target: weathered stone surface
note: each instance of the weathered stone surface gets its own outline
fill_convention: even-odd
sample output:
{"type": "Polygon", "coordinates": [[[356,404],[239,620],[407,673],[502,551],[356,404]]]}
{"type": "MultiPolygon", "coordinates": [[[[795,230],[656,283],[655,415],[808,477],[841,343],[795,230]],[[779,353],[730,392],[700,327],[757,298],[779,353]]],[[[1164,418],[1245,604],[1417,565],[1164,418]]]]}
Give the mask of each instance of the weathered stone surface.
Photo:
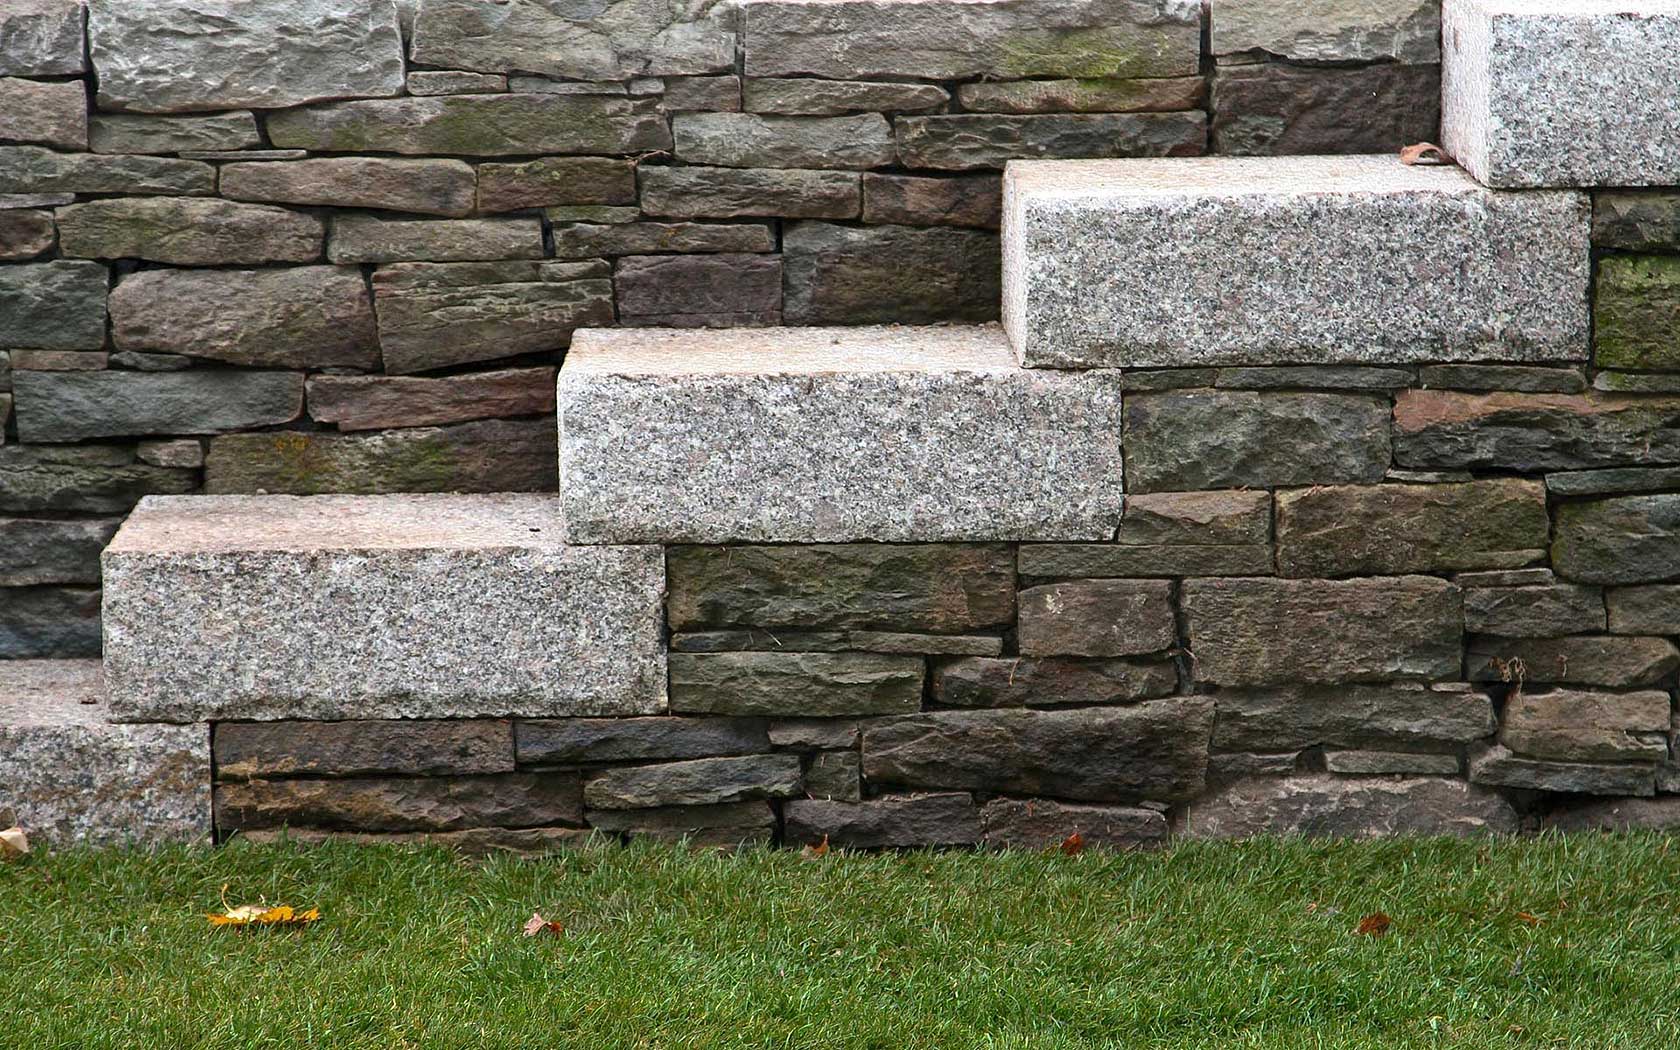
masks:
{"type": "MultiPolygon", "coordinates": [[[[39,847],[206,841],[210,831],[211,809],[209,734],[206,725],[124,726],[107,723],[98,660],[21,660],[0,662],[0,822],[22,825],[39,847]]],[[[7,17],[0,15],[0,45],[9,45],[7,17]]]]}
{"type": "Polygon", "coordinates": [[[303,413],[304,380],[301,373],[195,369],[171,374],[118,371],[70,372],[18,372],[14,378],[19,437],[26,442],[66,442],[105,437],[152,434],[209,434],[290,422],[303,413]]]}
{"type": "Polygon", "coordinates": [[[49,208],[73,202],[75,195],[71,193],[50,193],[28,194],[0,193],[0,211],[19,209],[49,208]]]}
{"type": "Polygon", "coordinates": [[[1355,366],[1255,366],[1218,369],[1213,386],[1228,389],[1311,389],[1389,391],[1413,386],[1414,376],[1410,369],[1355,366]]]}
{"type": "Polygon", "coordinates": [[[1540,559],[1551,537],[1544,484],[1520,479],[1490,479],[1453,484],[1351,486],[1333,485],[1279,493],[1277,497],[1278,569],[1282,575],[1300,577],[1380,575],[1517,567],[1540,559]]]}
{"type": "Polygon", "coordinates": [[[1656,190],[1627,190],[1595,193],[1594,197],[1593,220],[1593,243],[1600,247],[1639,251],[1667,251],[1680,244],[1680,193],[1656,190]]]}
{"type": "Polygon", "coordinates": [[[420,96],[499,93],[506,92],[508,88],[508,79],[505,75],[477,73],[458,70],[410,71],[406,77],[406,87],[410,95],[420,96]]]}
{"type": "Polygon", "coordinates": [[[947,544],[899,545],[832,545],[703,547],[677,546],[668,549],[668,617],[674,630],[704,627],[823,628],[875,629],[950,634],[1001,627],[1015,618],[1015,572],[1008,546],[947,544]]]}
{"type": "Polygon", "coordinates": [[[1068,112],[1164,112],[1202,109],[1205,101],[1206,83],[1200,76],[1135,79],[1087,78],[1052,80],[984,81],[960,85],[956,93],[966,112],[1020,114],[1068,112]]]}
{"type": "Polygon", "coordinates": [[[1566,831],[1600,830],[1607,831],[1653,830],[1670,831],[1680,827],[1680,797],[1669,796],[1649,799],[1609,799],[1579,804],[1547,814],[1542,823],[1544,828],[1566,831]]]}
{"type": "Polygon", "coordinates": [[[1608,591],[1606,596],[1610,632],[1621,634],[1680,635],[1680,585],[1650,585],[1615,588],[1608,591]]]}
{"type": "Polygon", "coordinates": [[[251,366],[299,368],[341,367],[371,369],[378,365],[379,353],[373,311],[365,283],[357,270],[315,266],[274,270],[232,271],[147,270],[127,276],[110,295],[112,339],[121,350],[163,351],[251,366]]]}
{"type": "Polygon", "coordinates": [[[1182,492],[1129,495],[1125,502],[1124,515],[1116,535],[1116,543],[1123,545],[1243,545],[1268,543],[1271,538],[1272,497],[1267,492],[1239,491],[1182,492]]]}
{"type": "Polygon", "coordinates": [[[1026,538],[1100,539],[1110,535],[1119,514],[1118,386],[1112,373],[1056,374],[1017,369],[995,328],[778,328],[747,339],[740,333],[605,330],[580,333],[561,371],[559,395],[568,536],[575,542],[616,542],[628,537],[661,542],[783,542],[1004,540],[1026,538]],[[772,433],[761,419],[783,420],[772,433]]]}
{"type": "Polygon", "coordinates": [[[527,368],[468,374],[445,378],[321,375],[310,376],[306,387],[310,418],[335,425],[342,431],[440,425],[478,419],[545,414],[555,410],[554,368],[527,368]]]}
{"type": "Polygon", "coordinates": [[[279,830],[240,830],[239,840],[255,845],[287,844],[308,846],[337,843],[365,846],[419,846],[444,848],[465,856],[504,854],[540,858],[564,850],[615,844],[592,829],[568,827],[507,828],[473,828],[443,832],[366,832],[287,827],[279,830]]]}
{"type": "Polygon", "coordinates": [[[660,716],[642,718],[523,720],[516,723],[514,732],[515,752],[521,765],[543,764],[566,765],[582,763],[663,761],[761,753],[771,750],[763,720],[752,718],[680,718],[660,716]]]}
{"type": "Polygon", "coordinates": [[[420,7],[413,29],[413,59],[422,64],[494,72],[527,72],[567,78],[612,80],[630,77],[713,73],[732,68],[737,43],[732,8],[718,0],[613,0],[581,9],[539,0],[516,0],[488,5],[477,0],[428,0],[420,7]]]}
{"type": "Polygon", "coordinates": [[[1507,587],[1468,587],[1464,593],[1466,629],[1472,632],[1515,637],[1548,637],[1605,631],[1606,615],[1603,593],[1597,588],[1559,583],[1550,585],[1507,587]]]}
{"type": "Polygon", "coordinates": [[[87,150],[89,141],[86,89],[82,81],[50,82],[0,77],[0,141],[43,144],[70,150],[87,150]]]}
{"type": "Polygon", "coordinates": [[[1644,373],[1600,371],[1593,378],[1593,389],[1615,393],[1631,393],[1680,394],[1680,373],[1644,373]]]}
{"type": "Polygon", "coordinates": [[[949,94],[938,85],[844,80],[752,78],[743,83],[740,109],[750,113],[815,116],[833,116],[859,112],[913,112],[937,108],[949,101],[949,94]]]}
{"type": "Polygon", "coordinates": [[[1191,804],[1181,833],[1198,838],[1241,838],[1260,835],[1369,838],[1397,835],[1464,835],[1515,832],[1520,824],[1515,810],[1500,796],[1453,779],[1397,777],[1351,779],[1317,774],[1280,778],[1256,778],[1236,782],[1215,795],[1191,804]]]}
{"type": "Polygon", "coordinates": [[[772,252],[776,244],[771,227],[758,223],[728,224],[631,222],[607,224],[577,223],[554,227],[554,252],[558,258],[574,259],[659,253],[727,253],[772,252]]]}
{"type": "Polygon", "coordinates": [[[1586,377],[1577,369],[1553,368],[1538,366],[1504,365],[1450,364],[1423,366],[1419,371],[1419,385],[1423,387],[1473,391],[1505,391],[1539,393],[1579,393],[1586,389],[1586,377]]]}
{"type": "Polygon", "coordinates": [[[1325,769],[1331,773],[1359,775],[1436,775],[1455,776],[1460,773],[1460,760],[1458,754],[1426,754],[1406,752],[1370,750],[1331,750],[1324,753],[1325,769]]]}
{"type": "Polygon", "coordinates": [[[1029,3],[1003,1],[896,3],[885,0],[784,0],[746,4],[744,9],[745,71],[750,76],[808,75],[833,78],[1014,79],[1040,76],[1109,77],[1161,77],[1193,74],[1197,71],[1201,14],[1195,4],[1142,2],[1095,4],[1080,0],[1029,3]]]}
{"type": "Polygon", "coordinates": [[[1226,686],[1377,681],[1404,678],[1456,678],[1460,668],[1462,613],[1460,588],[1442,580],[1421,575],[1340,581],[1243,579],[1185,581],[1181,601],[1188,625],[1193,672],[1196,681],[1226,686]]]}
{"type": "Polygon", "coordinates": [[[196,488],[196,472],[155,467],[135,462],[135,452],[131,447],[112,445],[44,446],[9,445],[0,448],[0,511],[23,513],[61,512],[127,513],[143,494],[179,494],[196,488]]]}
{"type": "Polygon", "coordinates": [[[789,324],[916,324],[958,321],[982,322],[996,319],[1000,284],[997,236],[985,231],[887,225],[856,228],[816,222],[795,222],[784,228],[783,243],[786,289],[784,312],[789,324]]]}
{"type": "Polygon", "coordinates": [[[102,193],[208,195],[214,192],[216,173],[214,166],[198,161],[157,157],[58,153],[34,146],[0,146],[0,194],[102,193]]]}
{"type": "Polygon", "coordinates": [[[1449,0],[1443,6],[1444,54],[1442,142],[1448,152],[1485,185],[1504,187],[1631,185],[1672,185],[1680,182],[1680,116],[1664,100],[1665,86],[1680,80],[1680,13],[1667,4],[1611,5],[1586,1],[1536,5],[1499,0],[1449,0]]]}
{"type": "Polygon", "coordinates": [[[1025,364],[1044,367],[1110,367],[1306,363],[1401,363],[1418,360],[1564,360],[1585,358],[1587,348],[1588,198],[1580,193],[1497,194],[1452,167],[1406,166],[1392,155],[1274,159],[1229,157],[1048,165],[1017,163],[1006,172],[1004,324],[1025,364]],[[1437,260],[1450,257],[1462,264],[1443,268],[1437,260]],[[1301,257],[1321,263],[1303,271],[1301,257]]]}
{"type": "Polygon", "coordinates": [[[1128,490],[1139,493],[1156,491],[1377,482],[1390,465],[1388,400],[1361,394],[1192,390],[1140,394],[1126,398],[1123,444],[1126,449],[1128,490]]]}
{"type": "Polygon", "coordinates": [[[640,168],[641,208],[648,215],[687,219],[702,218],[720,219],[754,216],[849,219],[858,217],[862,204],[859,175],[849,172],[778,168],[762,169],[652,166],[640,168]]]}
{"type": "Polygon", "coordinates": [[[1652,795],[1654,791],[1654,767],[1649,764],[1623,763],[1574,763],[1552,762],[1521,758],[1502,746],[1493,745],[1470,756],[1469,777],[1472,783],[1530,790],[1603,795],[1652,795]]]}
{"type": "Polygon", "coordinates": [[[1376,685],[1341,684],[1314,686],[1287,685],[1266,690],[1222,690],[1216,697],[1217,719],[1212,740],[1215,752],[1286,752],[1321,746],[1341,748],[1426,748],[1446,750],[1492,735],[1497,727],[1491,700],[1481,692],[1449,693],[1376,685]]]}
{"type": "Polygon", "coordinates": [[[671,118],[676,156],[686,163],[747,168],[822,168],[865,169],[890,165],[896,156],[892,128],[879,113],[840,117],[763,116],[746,113],[683,113],[671,118]]]}
{"type": "Polygon", "coordinates": [[[247,112],[230,112],[196,116],[156,116],[114,113],[95,113],[91,119],[88,136],[93,152],[113,154],[157,154],[195,152],[227,152],[261,148],[263,144],[254,114],[247,112]]]}
{"type": "Polygon", "coordinates": [[[1217,0],[1212,7],[1211,53],[1219,55],[1258,51],[1300,61],[1314,62],[1393,61],[1408,63],[1439,63],[1440,7],[1431,0],[1269,0],[1217,0]]]}
{"type": "Polygon", "coordinates": [[[418,492],[552,492],[556,486],[554,429],[551,420],[485,420],[454,425],[346,434],[292,431],[225,435],[211,439],[205,466],[205,492],[227,494],[282,493],[292,494],[418,492]]]}
{"type": "Polygon", "coordinates": [[[1503,393],[1474,394],[1443,391],[1408,390],[1397,394],[1394,415],[1395,462],[1407,467],[1489,469],[1524,472],[1671,463],[1680,463],[1680,428],[1674,425],[1680,399],[1587,394],[1581,395],[1503,393]]]}
{"type": "Polygon", "coordinates": [[[815,845],[825,840],[832,846],[857,849],[926,847],[977,844],[981,836],[980,815],[968,793],[937,793],[888,796],[857,803],[823,800],[791,800],[784,805],[784,841],[790,845],[815,845]]]}
{"type": "Polygon", "coordinates": [[[1268,492],[1238,491],[1176,492],[1128,496],[1115,544],[1025,544],[1019,549],[1018,560],[1023,577],[1229,576],[1272,575],[1273,567],[1271,541],[1271,497],[1268,492]]]}
{"type": "Polygon", "coordinates": [[[319,218],[282,208],[198,198],[153,197],[94,200],[57,210],[61,252],[70,257],[107,259],[130,258],[188,266],[255,265],[277,262],[314,262],[320,258],[325,229],[319,218]]]}
{"type": "Polygon", "coordinates": [[[475,179],[473,169],[461,160],[367,158],[319,158],[289,162],[225,164],[220,171],[220,195],[238,200],[341,207],[360,207],[449,216],[465,216],[475,208],[475,179]]]}
{"type": "Polygon", "coordinates": [[[1488,636],[1472,636],[1465,659],[1466,676],[1473,681],[1499,682],[1506,681],[1594,685],[1616,688],[1629,688],[1666,683],[1680,667],[1680,649],[1667,639],[1641,636],[1574,636],[1550,639],[1517,639],[1488,636]]]}
{"type": "Polygon", "coordinates": [[[217,779],[227,782],[289,777],[358,777],[383,775],[426,776],[508,773],[514,772],[513,734],[509,722],[494,720],[357,720],[336,722],[224,722],[215,726],[213,740],[217,779]]]}
{"type": "Polygon", "coordinates": [[[1660,582],[1680,578],[1680,493],[1623,496],[1587,502],[1564,504],[1558,508],[1556,532],[1552,552],[1554,565],[1563,577],[1589,583],[1631,584],[1660,582]]]}
{"type": "Polygon", "coordinates": [[[1083,801],[1178,800],[1196,797],[1203,789],[1214,703],[1205,697],[1153,700],[1130,706],[1043,710],[940,711],[897,719],[864,730],[862,748],[865,774],[872,784],[955,788],[1049,796],[1083,801]]]}
{"type": "Polygon", "coordinates": [[[0,75],[48,76],[81,74],[86,71],[84,44],[84,6],[81,0],[8,0],[6,7],[0,11],[0,75]]]}
{"type": "Polygon", "coordinates": [[[141,461],[158,466],[196,468],[203,466],[204,458],[203,445],[198,439],[157,439],[141,441],[136,447],[136,455],[141,461]]]}
{"type": "Polygon", "coordinates": [[[576,548],[563,545],[551,496],[412,496],[348,497],[177,498],[148,501],[130,518],[104,555],[106,671],[113,711],[125,720],[198,718],[393,718],[644,714],[665,709],[662,631],[663,561],[655,548],[576,548]]]}
{"type": "Polygon", "coordinates": [[[1004,647],[999,636],[938,635],[860,630],[809,631],[795,630],[735,629],[674,634],[669,641],[673,650],[687,652],[734,652],[759,650],[803,652],[868,652],[923,655],[998,656],[1004,647]]]}
{"type": "Polygon", "coordinates": [[[854,751],[822,752],[812,757],[804,773],[804,790],[809,798],[857,803],[861,800],[862,792],[860,756],[854,751]]]}
{"type": "Polygon", "coordinates": [[[1668,692],[1651,690],[1628,693],[1612,693],[1561,690],[1545,693],[1516,692],[1506,703],[1499,739],[1501,744],[1516,754],[1530,758],[1560,761],[1633,761],[1658,762],[1667,759],[1672,704],[1668,692]]]}
{"type": "Polygon", "coordinates": [[[757,755],[740,757],[707,758],[653,765],[609,769],[591,777],[584,785],[584,797],[591,809],[629,809],[685,805],[711,805],[796,796],[802,789],[801,761],[794,755],[757,755]]]}
{"type": "Polygon", "coordinates": [[[714,76],[667,77],[663,79],[662,103],[668,111],[695,111],[733,112],[741,109],[741,79],[733,74],[714,76]]]}
{"type": "Polygon", "coordinates": [[[1111,849],[1128,849],[1165,843],[1169,830],[1165,814],[1146,808],[1065,803],[1049,799],[995,799],[981,808],[982,840],[986,845],[999,848],[1039,850],[1059,847],[1076,834],[1084,848],[1111,849]]]}
{"type": "Polygon", "coordinates": [[[16,372],[31,371],[70,372],[101,371],[109,366],[109,355],[103,351],[83,351],[18,349],[10,352],[12,370],[16,372]]]}
{"type": "Polygon", "coordinates": [[[0,604],[0,661],[89,656],[98,656],[100,652],[100,592],[97,588],[53,587],[8,588],[4,593],[5,602],[0,604]]]}
{"type": "Polygon", "coordinates": [[[1076,580],[1028,588],[1020,592],[1019,645],[1022,655],[1107,657],[1140,655],[1171,649],[1177,642],[1169,581],[1076,580]]]}
{"type": "Polygon", "coordinates": [[[625,835],[632,839],[645,838],[683,843],[692,847],[733,847],[750,843],[769,843],[776,830],[775,814],[767,802],[752,801],[711,805],[691,805],[619,810],[586,810],[586,818],[591,826],[601,831],[625,835]]]}
{"type": "Polygon", "coordinates": [[[122,522],[117,518],[97,518],[59,521],[30,518],[0,518],[0,586],[11,587],[50,584],[95,584],[99,582],[99,554],[122,522]]]}
{"type": "Polygon", "coordinates": [[[1599,367],[1639,369],[1680,369],[1680,259],[1664,256],[1644,255],[1636,256],[1607,256],[1599,261],[1595,293],[1594,361],[1599,367]]]}
{"type": "Polygon", "coordinates": [[[862,177],[863,197],[863,221],[874,224],[896,224],[912,226],[959,226],[995,230],[1001,222],[1001,178],[990,174],[937,178],[867,173],[862,177]]]}
{"type": "Polygon", "coordinates": [[[549,157],[514,163],[486,163],[478,166],[478,209],[484,212],[498,212],[559,205],[623,205],[636,203],[636,162],[627,159],[596,157],[557,158],[549,157]]]}
{"type": "Polygon", "coordinates": [[[349,102],[302,108],[274,115],[266,122],[272,143],[278,147],[339,152],[367,151],[427,155],[499,156],[541,154],[620,154],[671,149],[670,129],[654,103],[620,97],[590,95],[508,94],[447,96],[349,102]]]}
{"type": "Polygon", "coordinates": [[[785,749],[856,749],[864,720],[852,719],[792,718],[788,719],[774,719],[768,722],[768,735],[773,746],[785,749]]]}
{"type": "Polygon", "coordinates": [[[334,218],[327,253],[330,260],[337,265],[398,262],[491,262],[499,260],[540,259],[544,256],[542,222],[535,217],[423,220],[386,218],[373,215],[341,215],[334,218]]]}
{"type": "Polygon", "coordinates": [[[1167,660],[971,657],[935,663],[932,678],[932,698],[940,705],[969,708],[1022,707],[1123,703],[1168,696],[1175,692],[1178,684],[1176,667],[1167,660]]]}
{"type": "Polygon", "coordinates": [[[712,654],[670,653],[670,707],[674,712],[755,716],[790,715],[821,717],[915,712],[920,706],[925,669],[923,660],[915,656],[862,653],[737,652],[712,654]]]}
{"type": "Polygon", "coordinates": [[[907,167],[948,170],[1002,168],[1011,160],[1022,159],[1175,157],[1200,155],[1205,149],[1207,138],[1206,115],[1198,111],[1177,113],[1016,115],[960,114],[896,118],[894,124],[900,161],[907,167]]]}
{"type": "Polygon", "coordinates": [[[609,270],[604,263],[554,263],[509,261],[488,263],[419,263],[384,266],[375,272],[372,282],[377,309],[380,342],[386,371],[395,374],[416,372],[466,363],[565,348],[575,327],[611,323],[614,318],[609,270]]]}
{"type": "Polygon", "coordinates": [[[1265,576],[1274,574],[1272,547],[1266,544],[1231,545],[1128,545],[1105,543],[1101,544],[1023,544],[1020,549],[1021,572],[1025,576],[1054,577],[1176,577],[1265,576]]]}
{"type": "Polygon", "coordinates": [[[45,211],[19,210],[0,211],[0,260],[10,261],[31,259],[51,249],[57,239],[52,213],[45,211]]]}
{"type": "Polygon", "coordinates": [[[615,270],[614,284],[619,320],[628,326],[699,327],[728,328],[774,325],[782,320],[783,260],[778,254],[722,254],[704,256],[690,255],[627,256],[619,259],[615,270]]]}
{"type": "Polygon", "coordinates": [[[66,350],[99,349],[104,345],[108,275],[106,267],[92,262],[54,261],[46,263],[0,267],[0,329],[8,346],[66,350]]]}
{"type": "Polygon", "coordinates": [[[634,206],[577,205],[549,206],[543,210],[545,215],[555,225],[575,223],[600,224],[629,223],[638,221],[642,215],[640,207],[634,206]]]}
{"type": "Polygon", "coordinates": [[[509,77],[510,90],[515,93],[628,96],[641,97],[660,94],[656,88],[660,81],[646,79],[633,82],[639,84],[639,89],[631,93],[628,83],[621,81],[582,81],[558,80],[543,76],[517,75],[509,77]],[[640,88],[649,86],[653,90],[644,90],[640,88]]]}
{"type": "Polygon", "coordinates": [[[482,827],[525,827],[582,823],[579,776],[575,773],[516,773],[486,776],[269,780],[220,784],[215,787],[216,824],[220,833],[291,826],[358,831],[451,831],[482,827]]]}
{"type": "Polygon", "coordinates": [[[113,0],[94,0],[89,11],[89,43],[100,108],[151,112],[285,107],[328,98],[395,96],[403,89],[403,46],[394,5],[384,0],[294,0],[283,4],[253,4],[232,0],[149,0],[141,4],[113,0]]]}

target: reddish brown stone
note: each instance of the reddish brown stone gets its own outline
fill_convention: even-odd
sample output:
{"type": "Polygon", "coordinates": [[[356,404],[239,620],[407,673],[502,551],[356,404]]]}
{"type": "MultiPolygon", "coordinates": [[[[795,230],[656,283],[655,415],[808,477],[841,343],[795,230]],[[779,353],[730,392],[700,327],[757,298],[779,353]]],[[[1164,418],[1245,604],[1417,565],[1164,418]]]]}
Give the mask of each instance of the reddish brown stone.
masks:
{"type": "Polygon", "coordinates": [[[306,390],[310,416],[320,422],[334,423],[343,431],[436,425],[479,419],[545,414],[555,411],[555,368],[529,368],[436,378],[320,375],[310,377],[306,390]]]}

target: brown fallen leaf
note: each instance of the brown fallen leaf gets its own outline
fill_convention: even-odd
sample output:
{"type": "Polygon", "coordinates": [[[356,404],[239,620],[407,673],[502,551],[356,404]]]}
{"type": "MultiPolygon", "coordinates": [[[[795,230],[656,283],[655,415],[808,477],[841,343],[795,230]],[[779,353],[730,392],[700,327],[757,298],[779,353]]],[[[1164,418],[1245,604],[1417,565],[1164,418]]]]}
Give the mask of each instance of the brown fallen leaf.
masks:
{"type": "Polygon", "coordinates": [[[1077,855],[1083,852],[1085,848],[1085,843],[1081,833],[1075,831],[1062,841],[1059,848],[1062,854],[1069,856],[1077,855]]]}
{"type": "Polygon", "coordinates": [[[545,919],[540,913],[534,911],[530,919],[526,921],[522,927],[523,934],[527,937],[536,937],[546,932],[557,937],[564,933],[564,927],[562,923],[545,919]]]}
{"type": "Polygon", "coordinates": [[[299,926],[313,923],[322,918],[318,908],[312,908],[302,912],[288,906],[245,905],[227,909],[224,913],[206,915],[212,926],[299,926]]]}
{"type": "Polygon", "coordinates": [[[806,859],[818,859],[827,855],[830,851],[829,837],[825,834],[818,844],[805,846],[800,853],[806,859]]]}
{"type": "Polygon", "coordinates": [[[0,860],[8,861],[22,858],[30,853],[30,845],[26,834],[19,825],[0,831],[0,860]]]}
{"type": "Polygon", "coordinates": [[[1405,147],[1400,151],[1399,158],[1404,165],[1443,165],[1452,163],[1441,147],[1430,142],[1420,142],[1405,147]]]}
{"type": "Polygon", "coordinates": [[[1376,912],[1362,917],[1355,930],[1355,934],[1375,937],[1384,935],[1392,925],[1392,920],[1386,913],[1376,912]]]}
{"type": "Polygon", "coordinates": [[[1516,913],[1516,918],[1523,923],[1532,926],[1541,925],[1542,919],[1534,914],[1524,911],[1516,913]]]}

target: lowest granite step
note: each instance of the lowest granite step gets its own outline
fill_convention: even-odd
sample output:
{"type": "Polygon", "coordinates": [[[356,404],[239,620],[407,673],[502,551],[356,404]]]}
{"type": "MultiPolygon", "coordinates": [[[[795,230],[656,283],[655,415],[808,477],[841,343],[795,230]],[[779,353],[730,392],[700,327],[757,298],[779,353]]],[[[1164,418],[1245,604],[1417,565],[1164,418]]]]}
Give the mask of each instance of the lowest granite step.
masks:
{"type": "Polygon", "coordinates": [[[149,496],[129,518],[104,553],[104,660],[111,714],[121,721],[609,715],[661,713],[666,707],[663,625],[664,559],[659,547],[627,546],[573,547],[563,542],[557,500],[549,495],[386,495],[378,496],[149,496]]]}
{"type": "Polygon", "coordinates": [[[1112,536],[1121,512],[1120,379],[1118,373],[1057,373],[1021,369],[997,326],[705,329],[578,330],[558,380],[561,488],[568,539],[575,543],[651,543],[1032,540],[1103,540],[1112,536]]]}

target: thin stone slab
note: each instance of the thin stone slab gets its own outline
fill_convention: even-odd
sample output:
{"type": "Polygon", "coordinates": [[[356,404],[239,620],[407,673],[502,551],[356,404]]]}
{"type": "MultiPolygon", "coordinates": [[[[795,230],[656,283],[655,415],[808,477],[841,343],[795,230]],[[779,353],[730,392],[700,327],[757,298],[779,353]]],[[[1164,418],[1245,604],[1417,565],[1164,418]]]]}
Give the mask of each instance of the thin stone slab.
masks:
{"type": "Polygon", "coordinates": [[[1184,158],[1011,164],[1005,177],[1003,322],[1024,363],[1036,367],[1114,367],[1308,363],[1392,364],[1419,361],[1580,361],[1588,355],[1589,201],[1577,192],[1502,194],[1487,190],[1453,167],[1406,166],[1390,155],[1346,157],[1184,158]]]}
{"type": "Polygon", "coordinates": [[[578,331],[559,380],[562,496],[571,542],[777,542],[1107,539],[1118,524],[1121,509],[1120,386],[1118,375],[1033,372],[1015,367],[1001,333],[993,327],[777,329],[763,331],[593,330],[578,331]]]}
{"type": "Polygon", "coordinates": [[[151,720],[615,715],[661,713],[665,708],[665,659],[662,638],[663,557],[657,548],[573,548],[565,545],[554,498],[534,495],[358,497],[188,497],[144,500],[105,553],[105,658],[113,712],[124,721],[151,720]]]}
{"type": "Polygon", "coordinates": [[[1672,185],[1680,182],[1680,110],[1674,106],[1674,85],[1680,82],[1680,8],[1669,0],[1546,0],[1447,0],[1443,7],[1443,145],[1483,183],[1499,187],[1672,185]]]}
{"type": "Polygon", "coordinates": [[[0,825],[22,824],[26,832],[53,846],[207,841],[211,824],[210,734],[207,725],[115,725],[108,722],[98,660],[0,660],[0,825]]]}
{"type": "Polygon", "coordinates": [[[428,0],[420,6],[414,22],[413,58],[418,63],[478,71],[535,73],[567,78],[615,80],[634,76],[718,73],[732,68],[736,49],[734,6],[719,0],[616,0],[580,5],[537,0],[485,3],[480,0],[428,0]]]}

